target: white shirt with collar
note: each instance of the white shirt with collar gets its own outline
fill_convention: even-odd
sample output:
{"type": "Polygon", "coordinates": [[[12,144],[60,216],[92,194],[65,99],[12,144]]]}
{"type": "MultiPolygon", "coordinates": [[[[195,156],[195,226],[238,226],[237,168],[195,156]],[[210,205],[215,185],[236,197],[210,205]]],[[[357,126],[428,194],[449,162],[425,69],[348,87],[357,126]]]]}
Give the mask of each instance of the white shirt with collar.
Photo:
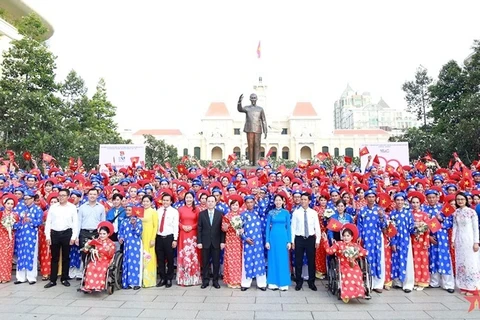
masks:
{"type": "Polygon", "coordinates": [[[166,236],[173,234],[174,240],[176,242],[178,238],[179,228],[179,214],[178,210],[170,206],[166,208],[163,206],[157,209],[158,215],[158,226],[157,235],[166,236]],[[166,213],[165,218],[163,232],[160,233],[160,227],[164,212],[166,213]]]}
{"type": "Polygon", "coordinates": [[[307,211],[308,225],[308,236],[316,235],[316,241],[315,239],[316,244],[320,244],[321,236],[320,225],[317,212],[310,208],[305,209],[302,207],[300,207],[292,213],[291,228],[292,243],[294,243],[295,236],[305,236],[304,227],[304,214],[305,210],[307,211]]]}
{"type": "Polygon", "coordinates": [[[71,240],[75,240],[77,237],[79,231],[78,222],[77,210],[76,206],[68,202],[64,206],[59,203],[53,204],[49,209],[47,217],[45,224],[45,234],[47,240],[51,240],[51,230],[58,231],[64,231],[70,228],[72,229],[72,235],[71,240]]]}

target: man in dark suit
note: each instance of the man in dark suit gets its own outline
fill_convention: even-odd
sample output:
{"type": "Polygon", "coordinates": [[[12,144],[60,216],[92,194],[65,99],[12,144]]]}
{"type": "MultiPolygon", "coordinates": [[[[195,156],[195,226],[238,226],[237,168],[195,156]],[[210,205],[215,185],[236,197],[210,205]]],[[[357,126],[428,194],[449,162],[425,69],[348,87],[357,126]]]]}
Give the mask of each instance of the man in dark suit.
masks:
{"type": "Polygon", "coordinates": [[[210,259],[212,260],[213,268],[213,286],[217,289],[221,288],[218,282],[219,277],[220,263],[220,252],[225,246],[225,234],[221,229],[223,215],[221,211],[215,209],[216,201],[215,196],[209,196],[207,199],[207,210],[200,212],[198,223],[198,248],[202,250],[202,279],[203,279],[201,287],[204,290],[209,284],[210,259]]]}

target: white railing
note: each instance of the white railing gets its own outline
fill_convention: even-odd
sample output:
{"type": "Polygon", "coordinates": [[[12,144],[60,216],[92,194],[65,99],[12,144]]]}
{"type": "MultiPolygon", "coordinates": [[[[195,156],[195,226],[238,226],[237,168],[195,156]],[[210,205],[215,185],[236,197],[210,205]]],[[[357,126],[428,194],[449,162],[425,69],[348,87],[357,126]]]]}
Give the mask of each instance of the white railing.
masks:
{"type": "Polygon", "coordinates": [[[13,40],[19,40],[21,37],[16,28],[4,20],[0,18],[0,35],[3,35],[13,40]]]}

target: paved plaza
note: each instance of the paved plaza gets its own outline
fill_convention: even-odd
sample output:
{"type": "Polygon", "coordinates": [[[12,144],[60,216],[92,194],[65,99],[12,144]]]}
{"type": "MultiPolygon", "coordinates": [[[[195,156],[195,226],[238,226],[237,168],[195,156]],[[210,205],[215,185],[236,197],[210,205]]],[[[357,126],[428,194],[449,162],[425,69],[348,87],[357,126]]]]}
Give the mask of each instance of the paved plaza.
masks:
{"type": "Polygon", "coordinates": [[[12,283],[0,284],[0,319],[80,319],[84,320],[152,318],[159,319],[378,319],[480,319],[480,310],[476,309],[467,313],[470,303],[460,294],[451,294],[439,289],[427,289],[423,291],[406,294],[401,290],[394,290],[380,294],[374,293],[372,300],[354,300],[346,305],[327,292],[322,281],[316,281],[320,291],[313,292],[304,284],[304,290],[296,292],[292,286],[288,292],[270,291],[263,292],[254,288],[244,292],[227,288],[215,289],[211,287],[203,290],[198,287],[183,288],[175,286],[169,289],[161,288],[142,289],[138,291],[128,290],[115,291],[111,297],[105,293],[86,295],[77,291],[80,282],[72,279],[70,288],[59,285],[50,289],[44,289],[41,281],[34,285],[24,284],[16,285],[12,283]]]}

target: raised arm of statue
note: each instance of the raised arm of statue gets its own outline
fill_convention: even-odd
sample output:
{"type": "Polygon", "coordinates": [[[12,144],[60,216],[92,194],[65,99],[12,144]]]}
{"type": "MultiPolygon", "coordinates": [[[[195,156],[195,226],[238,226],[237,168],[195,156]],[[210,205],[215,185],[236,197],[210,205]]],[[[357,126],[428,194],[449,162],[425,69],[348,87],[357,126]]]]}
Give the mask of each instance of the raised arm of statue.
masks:
{"type": "Polygon", "coordinates": [[[244,112],[246,112],[242,105],[243,95],[244,94],[241,94],[238,101],[237,108],[238,112],[246,113],[244,112]]]}

